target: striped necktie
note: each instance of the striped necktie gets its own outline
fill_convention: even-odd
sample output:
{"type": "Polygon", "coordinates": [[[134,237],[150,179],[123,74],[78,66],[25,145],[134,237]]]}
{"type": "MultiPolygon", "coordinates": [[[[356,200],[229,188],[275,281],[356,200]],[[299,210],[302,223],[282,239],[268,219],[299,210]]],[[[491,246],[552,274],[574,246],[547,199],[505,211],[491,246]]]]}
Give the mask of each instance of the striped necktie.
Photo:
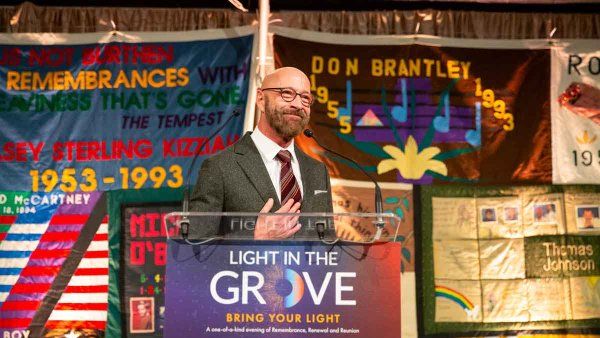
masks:
{"type": "Polygon", "coordinates": [[[281,166],[280,177],[281,205],[285,205],[288,200],[292,198],[297,202],[301,202],[302,199],[299,185],[294,175],[291,165],[291,160],[292,156],[290,152],[286,150],[282,150],[275,156],[280,162],[281,166]]]}

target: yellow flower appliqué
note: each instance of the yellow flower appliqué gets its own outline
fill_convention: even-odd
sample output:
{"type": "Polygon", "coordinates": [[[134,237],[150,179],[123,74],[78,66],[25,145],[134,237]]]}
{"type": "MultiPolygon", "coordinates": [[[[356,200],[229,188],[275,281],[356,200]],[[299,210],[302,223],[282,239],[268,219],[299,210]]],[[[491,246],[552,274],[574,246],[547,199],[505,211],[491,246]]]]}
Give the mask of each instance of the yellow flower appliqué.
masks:
{"type": "Polygon", "coordinates": [[[447,167],[442,161],[431,159],[435,156],[440,153],[440,149],[436,147],[428,147],[419,152],[417,143],[411,134],[407,140],[404,151],[393,145],[386,145],[382,149],[392,157],[392,159],[382,160],[377,167],[378,174],[382,174],[395,169],[399,170],[402,177],[406,179],[421,179],[427,170],[446,176],[447,174],[447,167]]]}

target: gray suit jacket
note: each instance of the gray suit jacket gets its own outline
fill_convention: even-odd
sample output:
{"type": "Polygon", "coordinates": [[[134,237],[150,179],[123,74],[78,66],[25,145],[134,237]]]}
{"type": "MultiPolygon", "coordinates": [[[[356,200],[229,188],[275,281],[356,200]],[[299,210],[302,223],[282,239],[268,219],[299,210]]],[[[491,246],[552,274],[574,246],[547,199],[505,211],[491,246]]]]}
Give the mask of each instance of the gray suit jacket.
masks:
{"type": "MultiPolygon", "coordinates": [[[[252,132],[248,132],[235,144],[218,154],[204,161],[199,172],[198,179],[191,196],[190,211],[215,212],[259,212],[269,198],[273,198],[274,204],[272,211],[278,210],[281,206],[274,187],[259,152],[250,136],[252,132]]],[[[295,151],[299,164],[303,186],[301,212],[333,212],[331,188],[328,172],[324,164],[310,157],[295,147],[295,151]]],[[[231,232],[231,228],[221,222],[220,229],[203,229],[213,233],[224,234],[231,232]]]]}

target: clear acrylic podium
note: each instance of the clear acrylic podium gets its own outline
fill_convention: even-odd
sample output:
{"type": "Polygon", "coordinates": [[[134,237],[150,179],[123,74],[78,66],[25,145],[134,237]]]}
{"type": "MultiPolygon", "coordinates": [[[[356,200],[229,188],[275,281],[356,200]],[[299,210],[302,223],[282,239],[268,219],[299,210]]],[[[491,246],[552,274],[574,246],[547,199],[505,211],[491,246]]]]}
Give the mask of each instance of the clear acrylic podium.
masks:
{"type": "Polygon", "coordinates": [[[297,213],[293,214],[285,213],[250,213],[228,212],[223,213],[201,212],[174,212],[166,215],[164,220],[169,239],[189,241],[189,244],[206,242],[213,240],[255,240],[255,231],[258,225],[266,233],[275,235],[272,239],[282,240],[278,237],[283,229],[288,229],[299,223],[299,230],[286,239],[298,241],[321,241],[328,243],[339,241],[359,243],[392,242],[396,240],[401,219],[392,213],[297,213]]]}
{"type": "Polygon", "coordinates": [[[400,281],[401,251],[400,242],[396,240],[401,219],[392,214],[356,213],[315,213],[283,214],[174,212],[164,216],[168,243],[166,272],[164,338],[196,337],[234,337],[255,338],[274,337],[365,337],[400,338],[400,281]],[[292,237],[267,240],[254,240],[256,232],[278,234],[300,223],[300,228],[292,237]]]}

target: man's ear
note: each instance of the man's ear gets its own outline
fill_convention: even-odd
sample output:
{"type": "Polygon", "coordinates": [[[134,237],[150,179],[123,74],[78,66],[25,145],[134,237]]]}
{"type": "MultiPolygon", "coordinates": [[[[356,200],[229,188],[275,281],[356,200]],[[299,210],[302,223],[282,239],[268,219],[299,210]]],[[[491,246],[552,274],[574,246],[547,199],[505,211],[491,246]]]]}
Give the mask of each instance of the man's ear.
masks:
{"type": "Polygon", "coordinates": [[[259,89],[257,89],[256,102],[256,104],[259,110],[259,112],[261,112],[265,111],[265,107],[264,92],[259,89]]]}

